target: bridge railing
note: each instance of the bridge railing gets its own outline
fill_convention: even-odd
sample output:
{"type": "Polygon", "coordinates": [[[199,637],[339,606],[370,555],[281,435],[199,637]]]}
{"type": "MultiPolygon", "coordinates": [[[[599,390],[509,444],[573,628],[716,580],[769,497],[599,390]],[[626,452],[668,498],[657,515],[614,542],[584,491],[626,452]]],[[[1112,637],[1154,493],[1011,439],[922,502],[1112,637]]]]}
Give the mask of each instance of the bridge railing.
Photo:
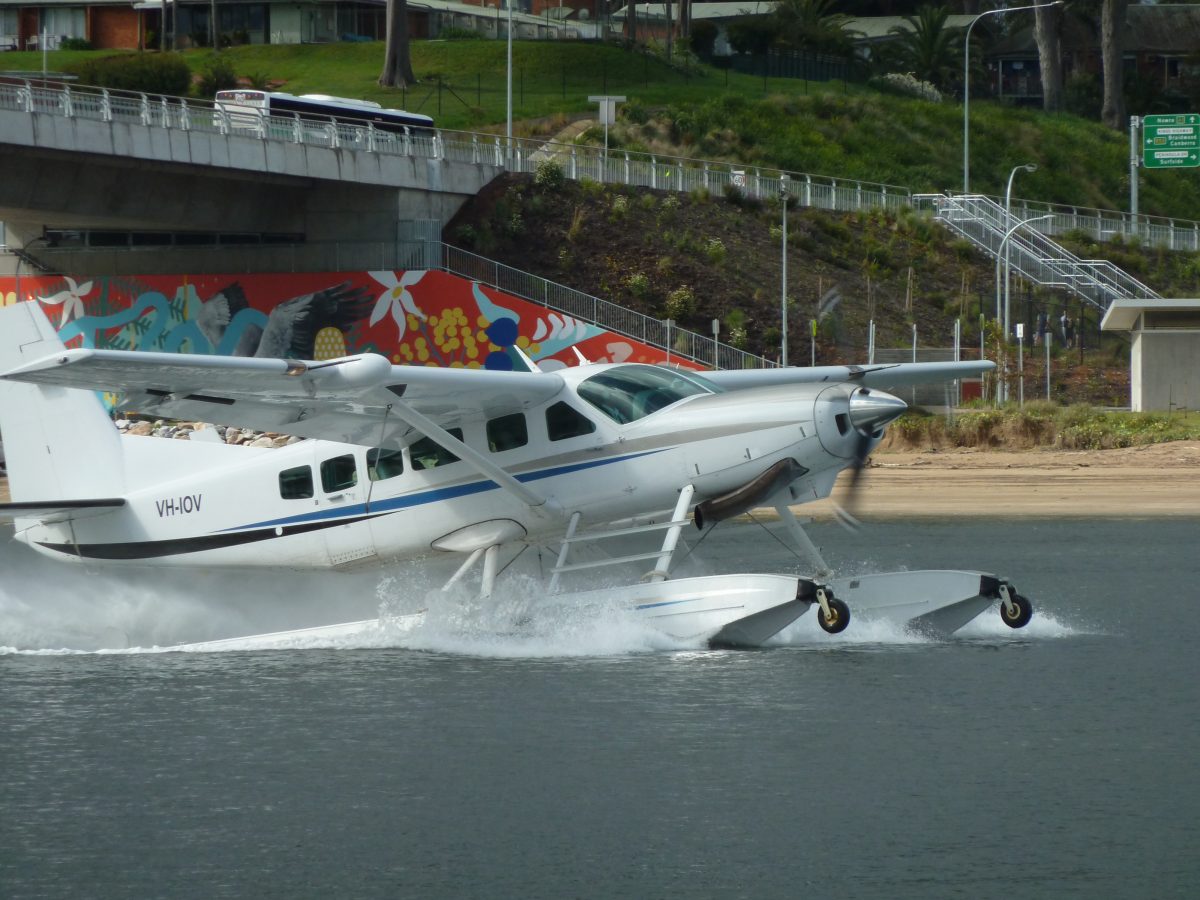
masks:
{"type": "MultiPolygon", "coordinates": [[[[344,122],[274,117],[264,126],[237,128],[225,111],[210,101],[118,91],[77,85],[44,83],[12,77],[0,79],[0,109],[214,133],[228,136],[342,148],[374,153],[446,159],[524,172],[534,171],[542,160],[555,159],[568,176],[624,185],[683,191],[706,190],[717,194],[735,190],[759,200],[777,198],[786,174],[790,197],[799,205],[839,211],[922,208],[922,201],[910,189],[893,185],[683,157],[676,157],[516,138],[509,142],[497,135],[439,130],[432,135],[388,133],[373,126],[356,126],[344,122]]],[[[1021,219],[1052,212],[1055,220],[1040,229],[1050,234],[1079,230],[1100,241],[1120,236],[1175,250],[1200,250],[1200,222],[1017,199],[1011,205],[1021,219]]]]}

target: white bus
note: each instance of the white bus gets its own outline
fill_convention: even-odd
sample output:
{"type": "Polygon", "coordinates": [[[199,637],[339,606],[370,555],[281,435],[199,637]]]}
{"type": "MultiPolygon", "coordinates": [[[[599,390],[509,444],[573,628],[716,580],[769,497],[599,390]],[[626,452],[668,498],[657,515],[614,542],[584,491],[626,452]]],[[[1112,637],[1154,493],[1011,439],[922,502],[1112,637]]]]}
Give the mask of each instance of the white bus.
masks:
{"type": "Polygon", "coordinates": [[[310,132],[313,125],[322,128],[331,124],[365,127],[369,125],[378,131],[416,136],[432,136],[433,122],[431,117],[402,110],[388,109],[374,102],[318,94],[294,95],[288,93],[246,89],[220,90],[215,98],[214,124],[220,128],[225,121],[233,131],[252,131],[261,136],[278,131],[281,137],[287,137],[287,130],[299,122],[310,132]]]}

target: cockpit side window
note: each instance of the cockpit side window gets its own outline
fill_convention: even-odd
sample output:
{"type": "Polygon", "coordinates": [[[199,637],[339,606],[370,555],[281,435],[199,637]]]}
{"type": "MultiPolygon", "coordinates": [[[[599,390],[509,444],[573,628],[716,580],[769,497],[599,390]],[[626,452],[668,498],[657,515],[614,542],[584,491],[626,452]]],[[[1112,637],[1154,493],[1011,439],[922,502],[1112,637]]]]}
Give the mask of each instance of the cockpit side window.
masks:
{"type": "Polygon", "coordinates": [[[528,430],[524,413],[516,413],[491,419],[486,422],[486,434],[490,452],[501,452],[525,446],[528,442],[528,430]]]}
{"type": "Polygon", "coordinates": [[[595,423],[590,420],[565,402],[559,401],[546,409],[546,420],[548,436],[550,441],[557,441],[593,433],[596,429],[595,423]]]}
{"type": "Polygon", "coordinates": [[[582,382],[577,390],[579,396],[619,424],[625,424],[635,421],[687,397],[715,392],[715,388],[707,384],[701,379],[682,375],[666,369],[648,366],[630,365],[611,369],[593,376],[582,382]]]}
{"type": "Polygon", "coordinates": [[[314,486],[312,468],[308,466],[300,466],[281,471],[279,475],[279,486],[281,499],[311,499],[314,495],[314,486]]]}

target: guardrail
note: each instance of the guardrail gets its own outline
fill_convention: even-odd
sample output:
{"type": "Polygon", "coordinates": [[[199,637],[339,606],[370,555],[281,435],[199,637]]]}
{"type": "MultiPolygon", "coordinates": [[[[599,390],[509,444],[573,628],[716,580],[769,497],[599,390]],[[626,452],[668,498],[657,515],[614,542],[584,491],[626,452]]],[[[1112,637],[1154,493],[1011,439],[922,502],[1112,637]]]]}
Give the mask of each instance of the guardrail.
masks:
{"type": "MultiPolygon", "coordinates": [[[[55,116],[140,124],[144,126],[304,144],[366,152],[466,162],[519,172],[533,172],[544,159],[560,162],[567,177],[664,190],[725,192],[738,191],[759,200],[776,199],[784,189],[798,205],[845,212],[882,208],[894,212],[904,208],[931,210],[942,196],[945,202],[955,201],[954,195],[921,195],[899,186],[683,157],[674,157],[530,139],[506,139],[496,135],[443,130],[394,132],[339,121],[274,115],[248,127],[214,102],[12,78],[0,80],[0,108],[55,116]]],[[[1103,241],[1117,235],[1176,250],[1200,250],[1200,222],[1017,199],[1011,205],[1021,219],[1051,213],[1054,220],[1038,229],[1047,234],[1079,230],[1103,241]]],[[[998,198],[976,195],[997,204],[998,198]]]]}

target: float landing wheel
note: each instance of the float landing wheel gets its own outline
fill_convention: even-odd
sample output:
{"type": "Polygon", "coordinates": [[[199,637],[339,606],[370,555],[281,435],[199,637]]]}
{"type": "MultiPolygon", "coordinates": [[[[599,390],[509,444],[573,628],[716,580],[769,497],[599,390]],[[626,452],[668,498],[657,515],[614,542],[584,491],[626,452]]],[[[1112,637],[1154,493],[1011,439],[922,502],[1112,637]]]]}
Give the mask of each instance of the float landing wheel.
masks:
{"type": "Polygon", "coordinates": [[[1033,607],[1031,601],[1027,598],[1014,592],[1010,596],[1011,606],[1001,602],[1000,609],[1001,617],[1005,624],[1012,628],[1017,629],[1021,628],[1028,624],[1033,614],[1033,607]]]}
{"type": "Polygon", "coordinates": [[[818,608],[818,621],[822,629],[831,634],[841,633],[848,626],[850,619],[850,612],[848,606],[841,600],[830,596],[827,598],[828,614],[822,609],[818,608]]]}

